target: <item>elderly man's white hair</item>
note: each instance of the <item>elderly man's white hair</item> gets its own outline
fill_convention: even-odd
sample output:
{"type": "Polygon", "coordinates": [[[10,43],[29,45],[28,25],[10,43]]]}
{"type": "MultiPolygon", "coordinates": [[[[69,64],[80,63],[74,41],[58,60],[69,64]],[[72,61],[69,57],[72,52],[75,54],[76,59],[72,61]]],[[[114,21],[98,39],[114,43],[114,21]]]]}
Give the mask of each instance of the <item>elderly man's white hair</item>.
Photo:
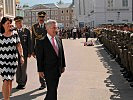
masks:
{"type": "Polygon", "coordinates": [[[55,20],[48,19],[50,20],[47,20],[46,24],[46,28],[50,28],[52,24],[56,24],[57,26],[57,21],[55,20]]]}

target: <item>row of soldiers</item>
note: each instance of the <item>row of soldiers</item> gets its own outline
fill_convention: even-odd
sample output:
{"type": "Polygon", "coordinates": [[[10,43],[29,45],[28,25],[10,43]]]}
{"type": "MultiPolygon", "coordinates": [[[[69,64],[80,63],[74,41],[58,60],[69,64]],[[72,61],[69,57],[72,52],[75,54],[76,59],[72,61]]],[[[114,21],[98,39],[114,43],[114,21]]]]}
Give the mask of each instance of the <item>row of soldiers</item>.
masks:
{"type": "MultiPolygon", "coordinates": [[[[130,82],[133,82],[133,24],[127,25],[129,24],[126,24],[122,25],[105,25],[100,28],[96,30],[98,32],[98,36],[97,34],[99,40],[104,46],[109,53],[110,53],[112,58],[116,60],[116,62],[118,62],[122,68],[122,70],[120,70],[125,78],[130,82]]],[[[130,83],[131,87],[133,87],[133,83],[130,83]]]]}
{"type": "MultiPolygon", "coordinates": [[[[39,48],[38,45],[41,45],[44,38],[44,37],[47,33],[45,26],[44,20],[45,20],[46,13],[42,11],[41,10],[38,14],[38,23],[37,23],[32,26],[32,30],[30,30],[26,28],[24,28],[23,21],[23,17],[19,16],[18,16],[14,18],[16,28],[16,32],[17,31],[20,38],[21,43],[22,45],[24,57],[24,62],[23,66],[20,62],[20,58],[19,56],[19,61],[17,62],[19,62],[16,74],[16,82],[18,83],[18,87],[17,85],[16,89],[24,89],[26,85],[27,81],[27,59],[31,57],[32,55],[37,61],[37,66],[38,64],[38,58],[40,57],[40,53],[38,53],[42,50],[40,46],[39,48]]],[[[46,88],[46,86],[45,79],[43,78],[39,77],[40,82],[41,86],[40,86],[39,90],[46,88]]]]}

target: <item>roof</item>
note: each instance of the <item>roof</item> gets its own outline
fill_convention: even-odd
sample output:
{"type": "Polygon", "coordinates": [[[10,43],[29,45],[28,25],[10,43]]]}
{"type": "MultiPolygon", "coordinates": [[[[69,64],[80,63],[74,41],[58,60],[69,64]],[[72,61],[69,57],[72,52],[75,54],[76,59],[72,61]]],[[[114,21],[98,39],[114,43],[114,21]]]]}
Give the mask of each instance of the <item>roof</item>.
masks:
{"type": "Polygon", "coordinates": [[[48,4],[42,4],[45,6],[49,8],[57,8],[56,4],[54,3],[50,3],[48,4]]]}
{"type": "Polygon", "coordinates": [[[56,8],[67,8],[71,7],[72,4],[71,3],[67,3],[63,4],[65,3],[60,4],[50,3],[48,4],[37,4],[31,7],[28,8],[31,9],[43,9],[56,8]]]}
{"type": "Polygon", "coordinates": [[[59,8],[68,8],[73,4],[69,3],[62,3],[61,4],[57,4],[55,5],[59,8]]]}
{"type": "Polygon", "coordinates": [[[46,9],[53,8],[57,8],[57,7],[54,3],[50,3],[48,4],[38,4],[31,7],[31,9],[46,9]]]}

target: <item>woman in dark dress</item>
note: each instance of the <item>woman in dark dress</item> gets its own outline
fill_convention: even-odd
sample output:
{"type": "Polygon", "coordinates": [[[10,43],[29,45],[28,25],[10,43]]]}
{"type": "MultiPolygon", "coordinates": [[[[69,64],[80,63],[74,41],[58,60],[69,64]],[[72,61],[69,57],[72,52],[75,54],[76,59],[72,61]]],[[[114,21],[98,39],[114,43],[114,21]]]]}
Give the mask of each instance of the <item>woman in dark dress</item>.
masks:
{"type": "Polygon", "coordinates": [[[18,51],[21,57],[21,61],[22,65],[24,62],[23,55],[23,51],[21,46],[20,41],[18,34],[14,31],[11,31],[11,24],[12,20],[7,17],[3,17],[1,22],[0,29],[1,29],[0,36],[0,75],[2,76],[3,84],[2,88],[2,92],[4,99],[5,100],[9,100],[10,98],[11,91],[12,87],[12,81],[14,78],[15,72],[16,74],[16,69],[18,65],[18,51]]]}

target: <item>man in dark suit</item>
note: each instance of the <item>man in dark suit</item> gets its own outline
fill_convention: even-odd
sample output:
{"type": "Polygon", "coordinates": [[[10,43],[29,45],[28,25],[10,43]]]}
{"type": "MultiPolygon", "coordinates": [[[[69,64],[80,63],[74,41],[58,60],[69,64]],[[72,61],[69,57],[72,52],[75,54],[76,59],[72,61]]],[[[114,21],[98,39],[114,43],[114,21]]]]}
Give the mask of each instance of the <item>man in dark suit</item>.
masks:
{"type": "Polygon", "coordinates": [[[59,80],[59,79],[61,75],[65,70],[65,60],[63,46],[62,42],[59,37],[56,36],[57,30],[57,22],[54,20],[48,20],[46,24],[47,34],[44,39],[42,43],[42,45],[38,45],[38,49],[39,48],[43,47],[43,49],[40,53],[40,56],[38,64],[39,64],[38,67],[39,76],[41,77],[45,77],[46,81],[47,89],[47,94],[44,100],[57,100],[57,91],[59,80]]]}
{"type": "Polygon", "coordinates": [[[31,57],[31,36],[30,31],[26,28],[23,27],[23,17],[19,16],[16,16],[14,19],[18,34],[19,35],[23,50],[24,58],[24,62],[23,66],[20,62],[20,55],[19,58],[18,64],[19,62],[16,74],[16,81],[18,84],[19,85],[15,88],[20,89],[24,89],[25,86],[27,81],[27,72],[26,74],[27,66],[27,58],[30,57],[31,57]]]}
{"type": "MultiPolygon", "coordinates": [[[[35,59],[36,57],[37,63],[37,67],[38,65],[38,60],[40,57],[40,53],[42,49],[43,48],[38,48],[38,45],[41,45],[45,35],[47,34],[47,31],[46,30],[44,21],[46,13],[42,11],[38,12],[38,23],[37,23],[32,26],[32,54],[35,59]]],[[[40,80],[41,85],[39,89],[40,90],[44,89],[46,87],[45,83],[45,79],[41,77],[39,77],[39,82],[40,80]]]]}

